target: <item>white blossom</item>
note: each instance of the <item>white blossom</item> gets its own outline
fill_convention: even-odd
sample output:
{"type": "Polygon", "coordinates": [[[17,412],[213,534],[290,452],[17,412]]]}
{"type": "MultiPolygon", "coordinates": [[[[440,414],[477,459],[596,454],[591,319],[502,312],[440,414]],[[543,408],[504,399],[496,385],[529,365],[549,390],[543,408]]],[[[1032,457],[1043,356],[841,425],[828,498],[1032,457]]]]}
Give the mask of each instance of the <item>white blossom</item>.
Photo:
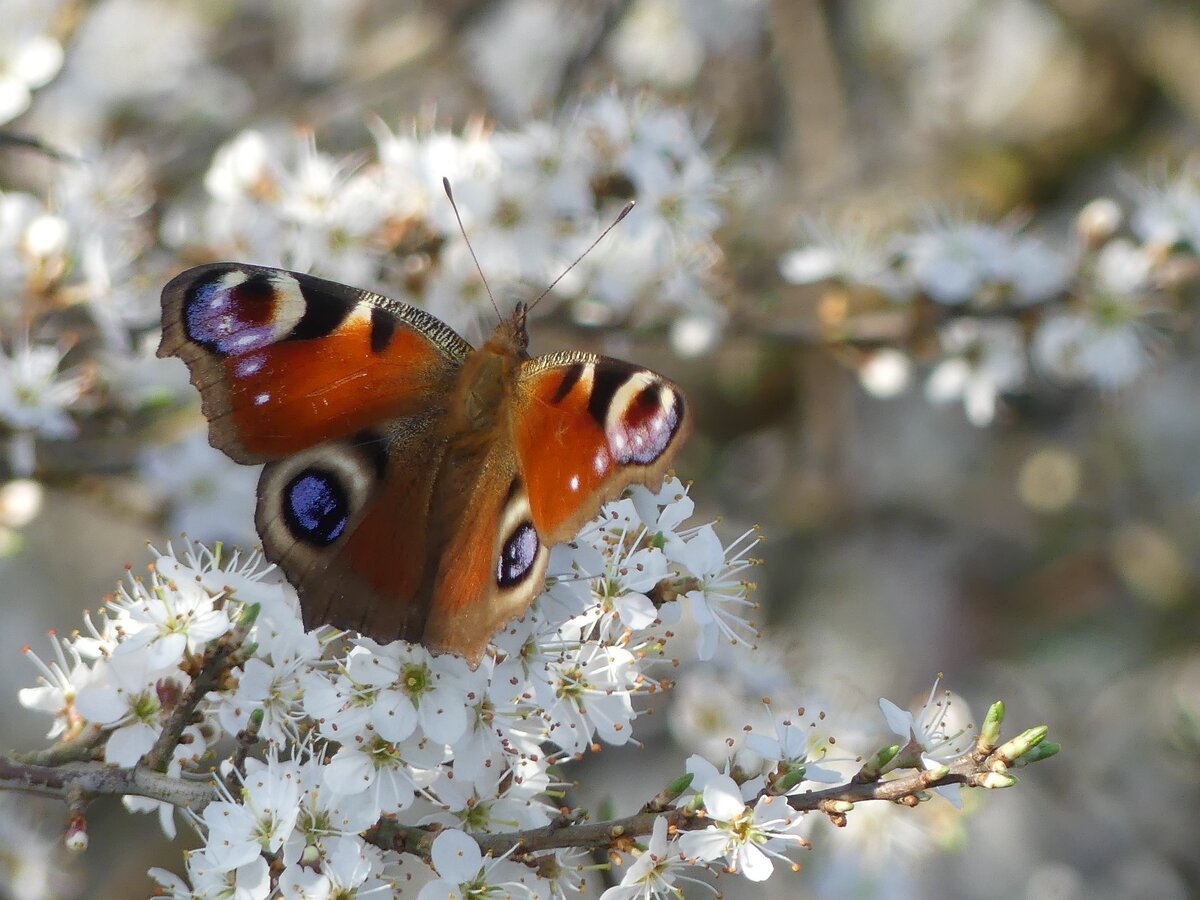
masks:
{"type": "Polygon", "coordinates": [[[49,635],[54,654],[48,664],[28,647],[24,648],[26,655],[39,670],[39,686],[21,689],[18,693],[19,701],[23,706],[52,714],[55,718],[46,737],[53,739],[74,732],[82,724],[82,717],[75,708],[75,699],[79,690],[91,682],[93,675],[91,667],[86,664],[73,644],[60,638],[54,632],[49,635]]]}
{"type": "Polygon", "coordinates": [[[29,475],[35,464],[32,440],[36,436],[55,439],[69,438],[77,433],[77,426],[68,413],[83,396],[88,380],[84,373],[76,370],[60,372],[61,363],[69,347],[32,343],[28,331],[20,331],[9,353],[0,351],[0,420],[15,432],[10,441],[11,466],[17,475],[29,475]]]}
{"type": "Polygon", "coordinates": [[[961,401],[970,422],[979,427],[989,424],[994,418],[1000,396],[1017,388],[1023,383],[1027,370],[1024,341],[1020,328],[1016,323],[1004,319],[989,320],[969,318],[958,318],[946,324],[938,334],[946,356],[932,371],[925,387],[926,398],[935,403],[961,401]]]}
{"type": "Polygon", "coordinates": [[[524,880],[527,876],[520,867],[503,859],[489,859],[485,861],[475,840],[460,830],[448,829],[441,832],[434,841],[431,850],[432,864],[439,877],[425,885],[418,895],[418,900],[482,900],[489,897],[501,898],[516,897],[534,898],[539,894],[524,880]]]}
{"type": "Polygon", "coordinates": [[[790,864],[782,848],[806,845],[801,833],[806,825],[803,815],[792,811],[782,797],[762,796],[752,807],[747,806],[736,783],[727,775],[717,774],[707,779],[702,792],[704,813],[713,823],[702,829],[684,832],[678,839],[680,852],[705,863],[723,858],[727,866],[752,881],[764,881],[772,875],[775,859],[790,864]]]}
{"type": "Polygon", "coordinates": [[[677,840],[668,841],[666,816],[661,816],[655,820],[648,845],[627,869],[618,885],[608,888],[601,896],[601,900],[648,900],[661,897],[677,897],[681,893],[675,882],[680,879],[679,870],[686,865],[686,859],[679,849],[677,840]]]}
{"type": "MultiPolygon", "coordinates": [[[[123,653],[100,660],[94,668],[92,682],[78,691],[75,703],[77,711],[91,723],[103,726],[111,732],[104,746],[106,762],[132,767],[151,749],[162,730],[161,714],[162,710],[158,689],[161,673],[144,653],[123,653]]],[[[187,677],[177,671],[170,680],[177,688],[186,685],[187,677]]]]}
{"type": "MultiPolygon", "coordinates": [[[[966,724],[969,713],[961,699],[953,697],[949,691],[939,694],[940,676],[935,682],[927,699],[917,714],[910,713],[885,698],[881,698],[880,707],[890,729],[908,744],[900,749],[901,760],[910,751],[918,755],[921,766],[927,770],[937,770],[960,756],[968,749],[971,739],[966,724]]],[[[960,785],[952,784],[934,789],[956,806],[961,806],[960,785]]]]}

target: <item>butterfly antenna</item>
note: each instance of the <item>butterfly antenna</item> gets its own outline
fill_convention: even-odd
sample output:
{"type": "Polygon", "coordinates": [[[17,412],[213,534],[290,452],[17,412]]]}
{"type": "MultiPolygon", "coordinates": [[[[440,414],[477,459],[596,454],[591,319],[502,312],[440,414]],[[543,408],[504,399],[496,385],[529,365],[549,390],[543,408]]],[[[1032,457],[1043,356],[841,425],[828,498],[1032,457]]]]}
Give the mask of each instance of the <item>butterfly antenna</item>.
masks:
{"type": "Polygon", "coordinates": [[[532,309],[542,299],[553,290],[556,285],[597,246],[611,230],[624,219],[635,206],[635,200],[629,200],[615,218],[585,250],[528,305],[527,311],[532,309]]]}
{"type": "Polygon", "coordinates": [[[478,271],[490,301],[499,319],[504,319],[500,313],[493,294],[477,257],[465,230],[464,225],[455,200],[453,196],[450,183],[446,176],[442,180],[444,189],[456,217],[462,235],[478,271]]]}

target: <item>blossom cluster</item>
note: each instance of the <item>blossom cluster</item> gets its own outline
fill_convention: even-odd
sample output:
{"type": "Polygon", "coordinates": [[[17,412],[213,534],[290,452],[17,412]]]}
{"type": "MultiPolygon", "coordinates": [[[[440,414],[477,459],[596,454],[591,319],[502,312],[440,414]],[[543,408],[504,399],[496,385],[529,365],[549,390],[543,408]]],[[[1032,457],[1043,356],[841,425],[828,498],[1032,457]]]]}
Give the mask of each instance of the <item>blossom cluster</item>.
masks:
{"type": "MultiPolygon", "coordinates": [[[[400,640],[386,645],[327,627],[305,632],[295,591],[258,555],[189,543],[158,552],[145,578],[130,573],[84,630],[64,639],[52,634],[49,660],[26,651],[40,672],[39,685],[19,692],[22,704],[53,716],[49,736],[120,767],[147,766],[183,783],[209,782],[215,792],[183,821],[201,838],[182,875],[152,868],[160,895],[183,900],[228,896],[252,900],[416,894],[422,900],[496,896],[557,899],[582,888],[590,863],[572,844],[513,857],[515,836],[563,821],[564,768],[602,745],[636,744],[635,725],[648,697],[669,686],[661,674],[681,662],[666,655],[690,632],[690,656],[705,661],[722,652],[755,656],[746,571],[757,531],[722,546],[710,524],[688,524],[695,510],[684,486],[672,477],[657,494],[639,487],[605,507],[574,541],[555,548],[545,588],[527,614],[498,633],[478,668],[400,640]],[[510,842],[503,853],[487,841],[498,836],[510,842]]],[[[644,807],[656,815],[643,843],[626,845],[619,880],[604,892],[605,900],[677,896],[684,883],[707,885],[706,869],[764,882],[780,869],[799,869],[793,852],[811,845],[812,817],[789,802],[834,783],[876,779],[905,768],[941,777],[972,747],[964,708],[936,686],[915,716],[885,699],[879,705],[897,740],[870,756],[837,756],[824,712],[773,714],[706,754],[692,754],[681,777],[644,807]]],[[[166,835],[177,837],[177,799],[125,796],[130,811],[156,814],[166,835]]],[[[82,818],[67,835],[71,847],[87,845],[82,818]]],[[[988,786],[1009,786],[1013,779],[993,769],[988,786]]],[[[957,784],[935,789],[959,806],[957,784]]]]}
{"type": "MultiPolygon", "coordinates": [[[[111,765],[156,765],[174,777],[194,777],[219,765],[219,797],[188,819],[205,843],[188,857],[187,878],[154,872],[169,897],[201,897],[232,888],[249,897],[348,895],[393,887],[402,877],[402,856],[363,837],[381,819],[413,826],[443,826],[431,858],[438,875],[420,896],[445,896],[473,884],[505,887],[523,896],[559,896],[583,878],[575,853],[560,849],[534,867],[498,858],[481,864],[477,836],[543,826],[560,816],[561,766],[602,744],[632,743],[642,698],[667,686],[656,673],[671,662],[667,651],[687,632],[700,659],[733,642],[748,650],[755,635],[745,573],[756,532],[723,547],[710,524],[688,525],[694,506],[682,483],[670,478],[657,495],[641,487],[607,506],[574,542],[554,548],[546,590],[526,615],[501,631],[479,667],[399,641],[386,645],[326,628],[305,632],[294,591],[260,557],[187,543],[157,556],[146,578],[130,574],[83,631],[68,638],[53,637],[49,660],[29,654],[42,673],[39,686],[21,691],[21,703],[54,716],[49,735],[62,741],[93,741],[111,765]],[[201,682],[219,657],[229,668],[214,684],[201,682]],[[229,738],[258,753],[230,753],[229,738]]],[[[760,797],[765,776],[737,781],[695,756],[686,801],[705,809],[711,825],[673,840],[669,865],[720,863],[757,880],[767,877],[786,848],[802,845],[803,818],[779,798],[760,797]]],[[[763,759],[802,773],[788,787],[817,776],[803,774],[811,748],[780,726],[779,737],[758,747],[763,759]]],[[[131,810],[157,813],[167,834],[176,833],[175,808],[165,801],[126,797],[131,810]]],[[[650,854],[666,839],[658,830],[650,854]]]]}
{"type": "Polygon", "coordinates": [[[854,334],[853,316],[885,311],[905,313],[916,323],[932,322],[934,341],[923,341],[920,327],[864,357],[859,375],[866,389],[879,396],[892,396],[908,388],[916,358],[929,366],[923,392],[932,403],[960,402],[973,425],[988,425],[1002,408],[1002,397],[1033,390],[1039,379],[1065,386],[1084,384],[1107,390],[1123,388],[1148,369],[1168,344],[1172,321],[1180,314],[1200,275],[1200,247],[1194,229],[1200,210],[1200,180],[1190,168],[1158,185],[1133,184],[1135,202],[1129,217],[1116,201],[1101,197],[1078,212],[1074,237],[1055,243],[1013,223],[991,224],[968,220],[936,219],[913,231],[882,240],[859,229],[838,230],[825,224],[812,224],[808,241],[779,260],[781,273],[790,283],[835,285],[851,292],[856,306],[837,313],[837,326],[843,336],[854,334]]]}
{"type": "Polygon", "coordinates": [[[198,209],[183,205],[167,216],[166,235],[183,258],[231,258],[307,271],[350,284],[401,294],[459,329],[469,327],[492,315],[484,276],[500,297],[536,295],[581,254],[629,199],[638,209],[555,288],[581,322],[602,323],[690,314],[720,317],[709,283],[718,254],[713,234],[721,222],[717,173],[687,115],[682,110],[606,94],[585,102],[568,122],[531,121],[516,130],[498,131],[477,121],[459,134],[437,129],[431,121],[407,125],[394,132],[378,119],[373,126],[373,158],[331,156],[318,150],[311,134],[246,130],[220,147],[203,179],[208,201],[198,209]],[[470,246],[461,239],[454,209],[443,192],[443,178],[451,183],[470,246]]]}

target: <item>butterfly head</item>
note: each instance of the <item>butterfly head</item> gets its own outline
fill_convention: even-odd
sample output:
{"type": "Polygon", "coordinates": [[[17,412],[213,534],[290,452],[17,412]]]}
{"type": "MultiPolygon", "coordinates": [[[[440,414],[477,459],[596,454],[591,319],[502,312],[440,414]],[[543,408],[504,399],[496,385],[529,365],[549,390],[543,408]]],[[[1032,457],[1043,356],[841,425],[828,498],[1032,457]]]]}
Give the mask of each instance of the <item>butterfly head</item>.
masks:
{"type": "Polygon", "coordinates": [[[486,347],[493,352],[523,359],[528,358],[528,345],[527,320],[528,304],[518,301],[511,316],[499,322],[488,341],[486,347]]]}

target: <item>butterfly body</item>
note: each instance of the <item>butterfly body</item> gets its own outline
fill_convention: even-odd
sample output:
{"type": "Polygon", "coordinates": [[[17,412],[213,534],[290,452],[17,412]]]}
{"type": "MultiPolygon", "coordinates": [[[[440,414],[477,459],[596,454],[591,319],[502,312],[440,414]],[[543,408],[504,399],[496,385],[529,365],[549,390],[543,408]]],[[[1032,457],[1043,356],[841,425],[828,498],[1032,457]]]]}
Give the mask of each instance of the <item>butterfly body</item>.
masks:
{"type": "Polygon", "coordinates": [[[299,591],[306,626],[329,623],[387,641],[402,638],[461,655],[476,665],[493,633],[528,607],[543,585],[549,546],[566,540],[631,482],[657,486],[691,426],[679,388],[647,369],[588,353],[564,352],[530,359],[523,304],[477,350],[427,312],[381,296],[301,274],[237,263],[216,263],[184,271],[164,288],[162,356],[179,355],[188,365],[210,425],[210,442],[240,463],[266,463],[259,481],[256,523],[265,550],[299,591]]]}

